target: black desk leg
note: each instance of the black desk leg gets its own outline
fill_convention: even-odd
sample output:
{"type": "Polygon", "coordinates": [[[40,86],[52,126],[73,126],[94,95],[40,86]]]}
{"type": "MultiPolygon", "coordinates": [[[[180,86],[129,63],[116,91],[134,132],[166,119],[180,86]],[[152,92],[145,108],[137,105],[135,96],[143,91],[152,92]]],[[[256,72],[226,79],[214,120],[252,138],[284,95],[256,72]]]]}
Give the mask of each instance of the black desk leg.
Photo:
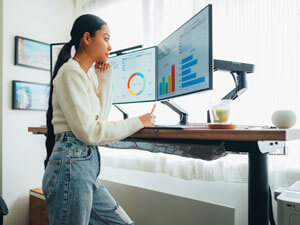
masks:
{"type": "Polygon", "coordinates": [[[248,225],[268,225],[269,213],[269,205],[268,182],[268,173],[267,158],[267,154],[262,154],[257,147],[257,149],[253,149],[248,153],[249,161],[249,165],[248,196],[248,225]]]}

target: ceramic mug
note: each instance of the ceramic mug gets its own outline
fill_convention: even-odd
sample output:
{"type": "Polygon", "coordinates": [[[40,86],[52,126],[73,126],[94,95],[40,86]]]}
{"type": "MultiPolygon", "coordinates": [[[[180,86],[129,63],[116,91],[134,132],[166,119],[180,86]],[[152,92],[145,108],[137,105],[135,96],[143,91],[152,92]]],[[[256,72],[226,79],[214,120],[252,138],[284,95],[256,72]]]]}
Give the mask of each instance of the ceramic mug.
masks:
{"type": "Polygon", "coordinates": [[[296,114],[291,110],[276,110],[278,111],[274,111],[272,115],[272,122],[277,128],[286,129],[292,127],[296,122],[296,114]]]}

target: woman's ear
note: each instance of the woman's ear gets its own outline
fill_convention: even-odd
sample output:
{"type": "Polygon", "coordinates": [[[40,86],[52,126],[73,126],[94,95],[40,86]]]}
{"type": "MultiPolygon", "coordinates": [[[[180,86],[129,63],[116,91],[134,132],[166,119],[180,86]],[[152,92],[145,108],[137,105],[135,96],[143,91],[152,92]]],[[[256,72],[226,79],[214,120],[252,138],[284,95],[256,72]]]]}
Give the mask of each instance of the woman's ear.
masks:
{"type": "Polygon", "coordinates": [[[83,41],[85,45],[90,45],[91,41],[91,37],[89,32],[85,32],[83,35],[82,40],[83,41]]]}

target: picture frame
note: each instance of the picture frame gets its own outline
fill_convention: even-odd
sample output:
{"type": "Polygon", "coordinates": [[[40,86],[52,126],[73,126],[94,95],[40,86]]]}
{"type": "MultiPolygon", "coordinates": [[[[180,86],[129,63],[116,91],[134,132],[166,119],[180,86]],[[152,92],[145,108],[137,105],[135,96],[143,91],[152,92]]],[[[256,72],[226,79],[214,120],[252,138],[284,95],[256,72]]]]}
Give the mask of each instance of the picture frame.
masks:
{"type": "Polygon", "coordinates": [[[50,71],[50,45],[46,43],[19,36],[15,36],[15,65],[44,70],[49,71],[50,71]]]}
{"type": "Polygon", "coordinates": [[[51,77],[53,76],[54,68],[59,54],[61,50],[65,44],[66,43],[51,43],[50,46],[50,69],[51,77]]]}
{"type": "MultiPolygon", "coordinates": [[[[67,42],[63,42],[61,43],[51,43],[50,46],[50,71],[51,77],[53,76],[55,65],[58,58],[59,53],[66,43],[67,42]]],[[[75,49],[74,45],[71,49],[71,56],[72,58],[75,54],[75,49]]]]}
{"type": "Polygon", "coordinates": [[[50,91],[50,85],[46,84],[30,82],[16,80],[12,80],[12,109],[21,110],[28,110],[47,111],[48,107],[48,103],[50,91]]]}

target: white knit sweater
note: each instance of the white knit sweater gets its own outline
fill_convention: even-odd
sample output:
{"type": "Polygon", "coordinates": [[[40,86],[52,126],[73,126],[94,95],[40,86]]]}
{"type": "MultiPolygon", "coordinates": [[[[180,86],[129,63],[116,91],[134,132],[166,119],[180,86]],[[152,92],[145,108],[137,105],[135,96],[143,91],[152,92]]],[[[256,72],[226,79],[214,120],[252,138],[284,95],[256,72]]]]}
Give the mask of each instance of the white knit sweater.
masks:
{"type": "Polygon", "coordinates": [[[88,71],[88,75],[82,70],[77,61],[70,58],[59,70],[57,75],[53,82],[53,97],[52,101],[53,107],[53,118],[52,123],[54,127],[54,133],[57,134],[62,132],[71,131],[81,141],[90,145],[101,145],[126,138],[144,127],[141,121],[138,117],[129,118],[125,120],[106,122],[108,116],[111,108],[112,100],[112,68],[108,69],[105,73],[100,73],[99,69],[96,70],[96,75],[92,68],[88,71]],[[98,92],[98,83],[100,87],[98,92]]]}

